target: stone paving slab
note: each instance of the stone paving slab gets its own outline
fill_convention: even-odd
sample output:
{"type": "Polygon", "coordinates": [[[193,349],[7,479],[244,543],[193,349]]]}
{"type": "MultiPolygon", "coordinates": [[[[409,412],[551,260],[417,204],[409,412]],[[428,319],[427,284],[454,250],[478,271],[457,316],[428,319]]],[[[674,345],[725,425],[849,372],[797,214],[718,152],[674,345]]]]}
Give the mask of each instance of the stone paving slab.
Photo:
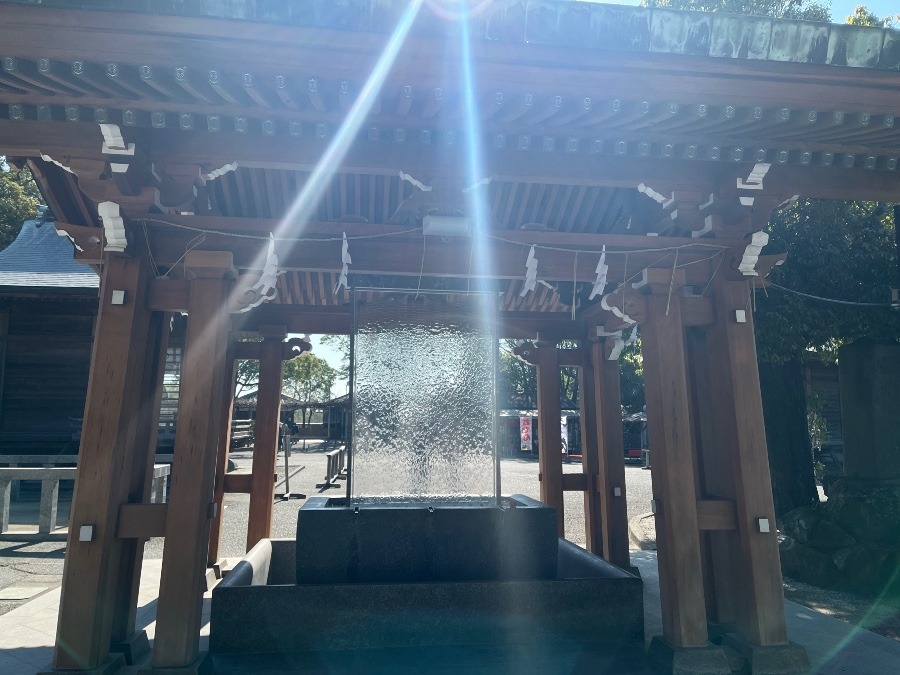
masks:
{"type": "MultiPolygon", "coordinates": [[[[788,601],[787,612],[789,635],[792,640],[806,647],[813,665],[813,672],[828,675],[850,672],[861,675],[900,672],[900,643],[788,601]]],[[[40,596],[0,618],[0,675],[27,675],[41,671],[51,663],[59,600],[59,588],[40,596]]],[[[651,551],[632,552],[632,562],[640,569],[645,585],[645,630],[648,638],[661,633],[661,619],[656,554],[651,551]]],[[[138,626],[145,629],[152,643],[155,630],[155,608],[161,570],[161,560],[145,559],[139,597],[138,626]]],[[[208,644],[210,599],[212,594],[207,592],[204,603],[201,637],[201,650],[205,651],[208,644]]],[[[139,666],[120,671],[124,673],[138,673],[139,666]]]]}
{"type": "Polygon", "coordinates": [[[45,586],[10,586],[0,590],[0,601],[11,600],[27,600],[50,588],[45,586]]]}

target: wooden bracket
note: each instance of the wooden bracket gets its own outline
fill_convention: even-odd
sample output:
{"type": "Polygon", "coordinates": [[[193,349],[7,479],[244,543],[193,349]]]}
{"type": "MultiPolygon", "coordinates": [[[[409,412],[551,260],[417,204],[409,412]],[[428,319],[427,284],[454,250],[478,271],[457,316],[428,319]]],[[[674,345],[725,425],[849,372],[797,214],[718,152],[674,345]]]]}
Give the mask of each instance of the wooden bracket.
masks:
{"type": "Polygon", "coordinates": [[[57,220],[54,224],[58,235],[68,237],[73,243],[75,247],[74,259],[85,264],[98,264],[102,262],[102,243],[103,231],[99,228],[75,225],[57,220]]]}
{"type": "Polygon", "coordinates": [[[513,349],[513,354],[523,361],[536,367],[538,358],[538,347],[536,343],[529,341],[523,341],[513,349]]]}

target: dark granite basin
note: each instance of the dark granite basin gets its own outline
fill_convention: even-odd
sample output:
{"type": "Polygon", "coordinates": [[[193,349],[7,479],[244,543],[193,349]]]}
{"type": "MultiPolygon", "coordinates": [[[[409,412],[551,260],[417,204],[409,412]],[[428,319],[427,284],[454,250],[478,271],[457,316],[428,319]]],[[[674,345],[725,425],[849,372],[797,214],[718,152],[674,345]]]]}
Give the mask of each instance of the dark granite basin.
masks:
{"type": "Polygon", "coordinates": [[[298,540],[262,540],[213,591],[210,630],[210,663],[224,673],[226,663],[239,663],[243,655],[289,655],[292,664],[321,662],[325,654],[352,654],[360,650],[377,650],[383,659],[413,650],[472,649],[502,654],[545,653],[609,655],[641,653],[643,646],[642,580],[555,536],[555,512],[520,496],[518,506],[505,509],[489,507],[473,515],[470,509],[401,509],[385,515],[382,508],[316,505],[298,515],[298,540]],[[549,512],[553,545],[543,540],[541,521],[549,512]],[[485,537],[495,542],[478,550],[485,537]]]}

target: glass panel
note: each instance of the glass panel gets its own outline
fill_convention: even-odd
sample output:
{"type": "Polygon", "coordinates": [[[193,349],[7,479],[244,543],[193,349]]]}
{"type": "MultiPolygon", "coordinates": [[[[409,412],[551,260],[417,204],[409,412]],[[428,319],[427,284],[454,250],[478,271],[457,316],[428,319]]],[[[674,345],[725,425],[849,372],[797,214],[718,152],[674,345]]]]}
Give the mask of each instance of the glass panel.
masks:
{"type": "Polygon", "coordinates": [[[497,302],[496,295],[356,291],[355,303],[354,375],[351,496],[355,501],[419,502],[423,501],[464,502],[496,500],[494,433],[495,401],[494,397],[496,346],[493,316],[497,302]]]}

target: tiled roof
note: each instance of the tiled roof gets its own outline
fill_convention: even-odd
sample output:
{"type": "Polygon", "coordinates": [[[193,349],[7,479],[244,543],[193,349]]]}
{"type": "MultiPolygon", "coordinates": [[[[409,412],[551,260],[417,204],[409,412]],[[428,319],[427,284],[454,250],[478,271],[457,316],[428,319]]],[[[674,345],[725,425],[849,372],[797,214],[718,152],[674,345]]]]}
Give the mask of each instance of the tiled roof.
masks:
{"type": "MultiPolygon", "coordinates": [[[[235,400],[235,407],[240,410],[254,410],[257,405],[257,392],[255,391],[242,395],[235,400]]],[[[304,406],[299,400],[281,393],[281,406],[282,410],[294,410],[304,406]]]]}
{"type": "MultiPolygon", "coordinates": [[[[656,52],[739,59],[779,61],[895,70],[900,68],[900,31],[878,27],[844,25],[743,15],[615,5],[596,0],[496,0],[478,5],[472,37],[490,41],[531,43],[590,49],[610,49],[637,52],[656,52]]],[[[332,0],[208,0],[201,2],[168,0],[41,0],[41,6],[71,9],[91,9],[270,22],[298,26],[380,33],[391,32],[409,0],[355,0],[349,3],[332,0]]],[[[433,35],[457,30],[453,22],[442,21],[425,13],[411,31],[433,35]]],[[[0,0],[0,4],[35,4],[35,0],[0,0]]]]}
{"type": "Polygon", "coordinates": [[[90,267],[76,262],[73,258],[73,244],[68,238],[58,235],[53,223],[40,220],[30,220],[25,222],[16,240],[0,253],[0,287],[76,289],[99,289],[99,277],[90,267]]]}

